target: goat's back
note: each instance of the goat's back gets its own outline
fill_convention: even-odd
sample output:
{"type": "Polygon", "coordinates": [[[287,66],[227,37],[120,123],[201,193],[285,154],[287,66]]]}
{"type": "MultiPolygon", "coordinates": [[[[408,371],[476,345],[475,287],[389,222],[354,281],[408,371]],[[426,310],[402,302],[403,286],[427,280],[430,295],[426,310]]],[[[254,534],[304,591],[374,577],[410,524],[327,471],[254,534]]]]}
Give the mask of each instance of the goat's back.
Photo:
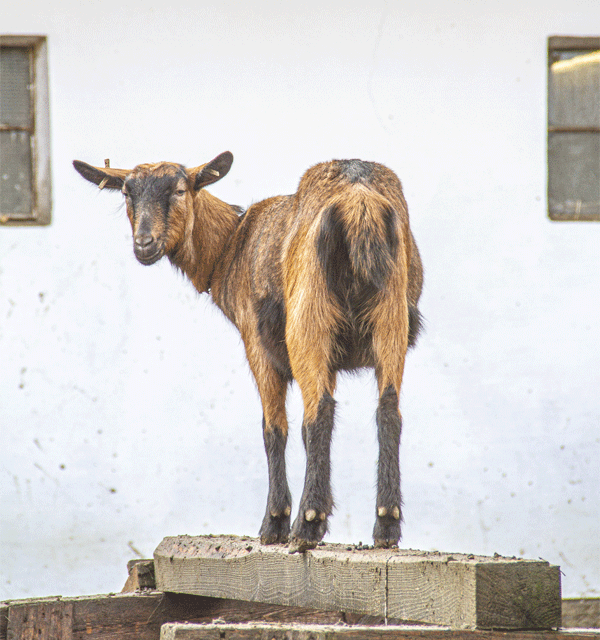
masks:
{"type": "Polygon", "coordinates": [[[419,325],[417,306],[422,284],[422,268],[418,252],[409,228],[407,207],[400,182],[394,172],[382,165],[358,160],[336,160],[314,165],[302,176],[296,194],[271,198],[252,205],[244,215],[221,264],[212,297],[240,330],[243,337],[257,330],[261,341],[280,373],[291,377],[285,339],[290,303],[299,297],[316,300],[331,306],[338,325],[341,357],[335,368],[348,369],[373,364],[368,346],[369,332],[365,321],[369,308],[389,290],[389,295],[404,295],[407,299],[411,324],[409,344],[414,342],[419,325]]]}

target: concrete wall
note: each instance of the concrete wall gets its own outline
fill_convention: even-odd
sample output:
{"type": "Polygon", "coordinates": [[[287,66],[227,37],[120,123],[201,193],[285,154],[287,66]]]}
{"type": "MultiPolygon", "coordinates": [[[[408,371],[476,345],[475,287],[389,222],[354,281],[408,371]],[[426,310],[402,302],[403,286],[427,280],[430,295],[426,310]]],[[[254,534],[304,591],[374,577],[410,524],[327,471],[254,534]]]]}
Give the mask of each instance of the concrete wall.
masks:
{"type": "MultiPolygon", "coordinates": [[[[586,35],[600,24],[600,3],[585,0],[526,3],[509,0],[414,2],[304,2],[300,3],[145,1],[86,3],[23,0],[2,9],[0,33],[47,33],[49,48],[54,209],[50,228],[0,228],[0,598],[118,591],[126,579],[126,561],[139,554],[148,558],[164,535],[218,533],[257,534],[267,494],[260,405],[235,331],[215,308],[165,262],[145,269],[133,258],[129,227],[118,193],[100,192],[79,178],[70,165],[73,158],[127,168],[143,161],[172,160],[194,166],[229,148],[236,157],[231,173],[211,191],[227,201],[246,206],[262,197],[294,191],[301,174],[311,164],[334,157],[357,157],[386,163],[401,176],[427,274],[422,306],[427,330],[408,360],[402,402],[404,421],[402,460],[405,518],[403,545],[415,548],[542,557],[562,566],[565,596],[599,595],[599,539],[600,226],[592,223],[554,224],[546,218],[546,39],[551,34],[586,35]]],[[[328,540],[369,542],[374,511],[376,393],[370,374],[340,380],[333,476],[337,507],[328,540]]],[[[292,433],[287,456],[296,505],[303,482],[304,456],[300,439],[301,405],[296,389],[289,400],[292,433]]]]}

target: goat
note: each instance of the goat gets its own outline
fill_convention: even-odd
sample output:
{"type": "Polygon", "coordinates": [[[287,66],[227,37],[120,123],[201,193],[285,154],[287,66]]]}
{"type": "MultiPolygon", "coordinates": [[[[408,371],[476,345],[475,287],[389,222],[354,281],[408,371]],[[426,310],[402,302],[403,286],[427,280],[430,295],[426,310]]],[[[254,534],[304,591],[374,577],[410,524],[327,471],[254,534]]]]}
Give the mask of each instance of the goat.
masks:
{"type": "Polygon", "coordinates": [[[397,174],[382,165],[358,160],[336,160],[315,165],[303,174],[296,194],[269,198],[252,205],[245,213],[211,195],[203,188],[227,175],[233,161],[232,153],[224,152],[205,165],[190,169],[174,163],[142,164],[131,170],[94,167],[77,160],[73,166],[85,179],[103,188],[121,190],[125,197],[135,256],[145,266],[165,256],[189,278],[200,294],[206,292],[240,332],[263,406],[263,437],[267,458],[269,482],[267,509],[259,532],[262,544],[289,543],[291,552],[314,548],[323,537],[334,505],[330,481],[330,446],[334,420],[334,394],[337,372],[373,367],[380,392],[376,417],[379,447],[374,543],[378,547],[389,547],[399,542],[402,522],[399,459],[401,424],[399,397],[407,349],[414,345],[422,323],[417,306],[424,280],[421,259],[409,226],[407,206],[397,174]],[[285,451],[288,429],[285,405],[287,387],[293,379],[300,385],[304,407],[302,434],[307,459],[304,487],[297,516],[290,530],[291,498],[286,476],[285,451]]]}

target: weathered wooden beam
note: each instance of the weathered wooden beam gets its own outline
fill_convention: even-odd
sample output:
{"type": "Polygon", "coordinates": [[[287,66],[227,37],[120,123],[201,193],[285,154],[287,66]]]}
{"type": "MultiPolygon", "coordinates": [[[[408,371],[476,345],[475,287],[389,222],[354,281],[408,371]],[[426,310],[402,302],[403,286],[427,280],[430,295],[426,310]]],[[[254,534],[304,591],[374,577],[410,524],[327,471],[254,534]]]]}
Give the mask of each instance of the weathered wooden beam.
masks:
{"type": "Polygon", "coordinates": [[[378,627],[368,626],[350,626],[252,623],[236,624],[213,623],[209,624],[196,624],[166,623],[161,630],[160,640],[508,640],[564,640],[596,640],[600,635],[592,630],[566,633],[558,631],[518,632],[467,630],[455,630],[437,627],[391,626],[378,627]]]}
{"type": "Polygon", "coordinates": [[[33,602],[27,602],[19,606],[7,610],[7,639],[12,640],[73,640],[72,630],[73,610],[73,603],[65,603],[58,601],[49,600],[37,603],[33,602]]]}
{"type": "Polygon", "coordinates": [[[600,598],[568,598],[562,600],[562,626],[566,628],[596,628],[600,629],[600,598]]]}
{"type": "Polygon", "coordinates": [[[402,555],[391,557],[388,563],[388,616],[399,619],[446,625],[456,628],[503,629],[557,629],[561,623],[561,587],[559,567],[551,566],[546,561],[538,561],[441,554],[434,556],[428,555],[422,558],[402,555]]]}
{"type": "Polygon", "coordinates": [[[385,559],[390,553],[375,552],[371,555],[356,555],[351,565],[349,555],[331,545],[307,553],[290,555],[286,546],[262,546],[257,539],[231,536],[181,537],[164,539],[155,552],[155,572],[158,590],[168,592],[185,593],[229,599],[260,602],[324,610],[336,610],[383,616],[385,596],[385,559]]]}
{"type": "Polygon", "coordinates": [[[5,623],[5,637],[0,632],[0,640],[84,640],[128,640],[157,640],[161,624],[170,619],[156,615],[163,598],[163,594],[151,594],[87,596],[72,598],[44,598],[4,602],[0,613],[4,613],[5,623]]]}
{"type": "Polygon", "coordinates": [[[561,605],[559,568],[542,561],[401,550],[387,550],[327,544],[302,554],[290,554],[284,545],[263,546],[257,539],[231,536],[181,536],[164,539],[154,554],[157,588],[162,591],[346,612],[459,628],[550,629],[560,627],[561,605]]]}
{"type": "Polygon", "coordinates": [[[127,566],[128,572],[128,579],[120,593],[132,593],[137,591],[150,590],[156,589],[154,570],[154,564],[153,560],[141,559],[136,559],[128,562],[127,566]]]}
{"type": "Polygon", "coordinates": [[[9,606],[8,602],[0,602],[0,640],[6,640],[7,636],[9,606]]]}
{"type": "Polygon", "coordinates": [[[111,595],[70,598],[42,598],[0,603],[0,640],[30,640],[41,638],[83,640],[159,640],[162,623],[172,623],[163,633],[169,631],[176,640],[212,638],[232,640],[266,638],[303,639],[354,640],[358,638],[387,640],[411,638],[429,640],[530,640],[588,640],[600,638],[600,629],[585,631],[578,629],[575,633],[533,632],[498,632],[442,629],[430,626],[415,628],[382,625],[384,619],[337,612],[326,612],[300,608],[189,595],[146,592],[124,597],[111,595]],[[175,624],[182,621],[193,622],[196,626],[175,624]],[[8,627],[9,616],[11,621],[10,633],[8,627]],[[69,629],[68,619],[73,623],[69,629]]]}
{"type": "Polygon", "coordinates": [[[156,640],[159,636],[161,625],[167,621],[175,621],[192,620],[192,616],[178,618],[171,615],[170,607],[165,605],[165,594],[155,592],[143,594],[87,596],[72,598],[64,598],[60,597],[10,601],[0,604],[0,616],[4,621],[0,626],[0,640],[156,640]]]}
{"type": "Polygon", "coordinates": [[[101,595],[70,598],[54,597],[0,602],[0,640],[93,640],[158,640],[162,624],[169,622],[197,622],[209,623],[217,619],[233,624],[251,621],[268,622],[296,622],[310,624],[344,624],[354,622],[381,624],[383,620],[355,617],[335,612],[323,612],[312,609],[220,599],[200,596],[144,591],[138,593],[101,595]],[[57,619],[62,621],[59,628],[56,623],[57,619]]]}

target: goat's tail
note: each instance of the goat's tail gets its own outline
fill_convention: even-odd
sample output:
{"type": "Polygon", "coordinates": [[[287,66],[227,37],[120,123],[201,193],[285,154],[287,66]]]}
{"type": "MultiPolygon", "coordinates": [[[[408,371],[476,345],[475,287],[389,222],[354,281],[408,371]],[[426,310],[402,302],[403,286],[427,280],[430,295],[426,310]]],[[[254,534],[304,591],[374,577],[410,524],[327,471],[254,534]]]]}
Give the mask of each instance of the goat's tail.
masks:
{"type": "Polygon", "coordinates": [[[389,201],[376,191],[361,185],[353,185],[340,197],[326,207],[323,211],[317,249],[321,263],[330,285],[335,289],[339,288],[341,280],[347,280],[350,271],[354,279],[370,285],[379,290],[383,290],[398,256],[400,241],[399,216],[389,201]]]}

